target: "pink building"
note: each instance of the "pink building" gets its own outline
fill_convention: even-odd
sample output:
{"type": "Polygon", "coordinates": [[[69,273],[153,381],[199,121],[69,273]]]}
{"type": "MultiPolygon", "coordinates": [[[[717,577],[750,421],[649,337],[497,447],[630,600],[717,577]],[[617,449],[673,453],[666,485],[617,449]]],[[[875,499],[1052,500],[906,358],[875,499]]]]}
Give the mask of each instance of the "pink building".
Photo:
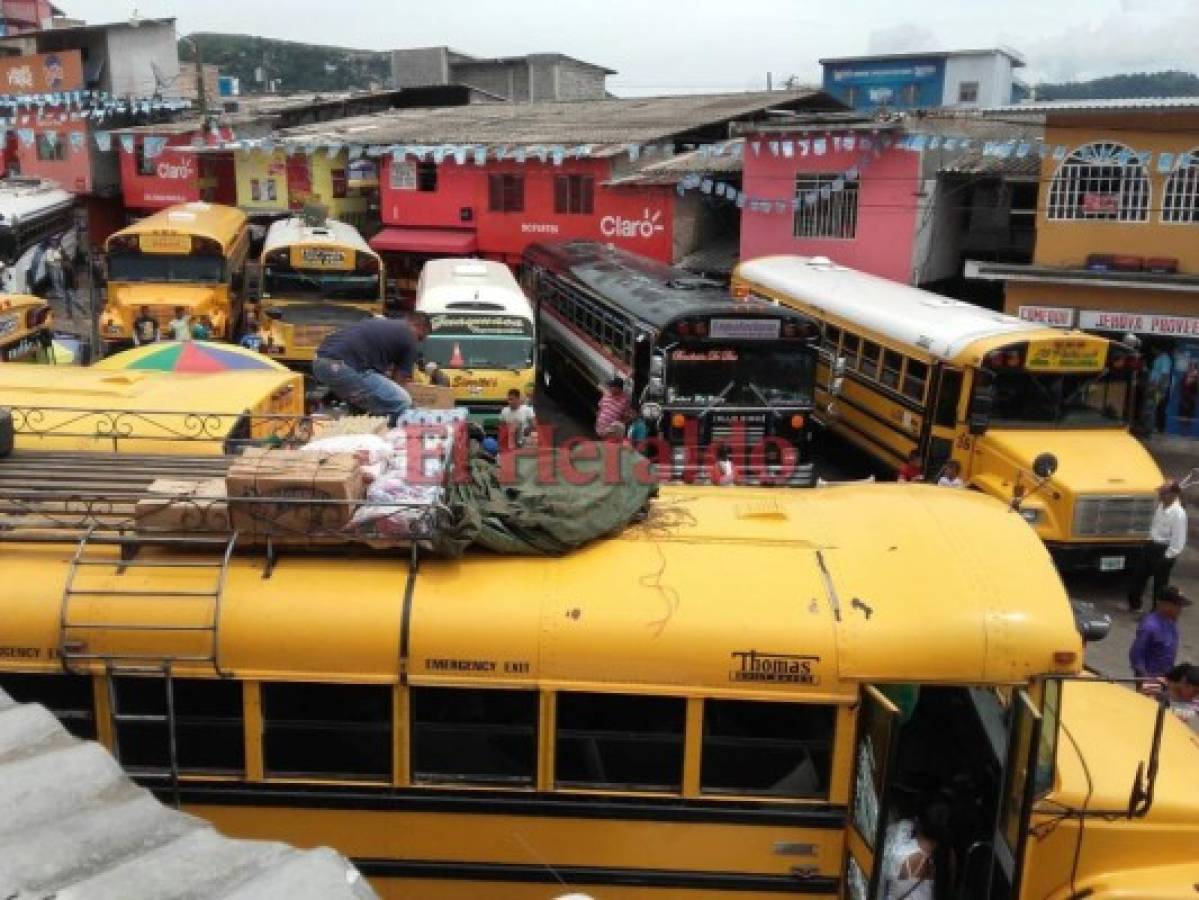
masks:
{"type": "Polygon", "coordinates": [[[838,263],[898,281],[909,282],[913,275],[913,260],[920,206],[921,154],[896,148],[897,127],[870,122],[849,127],[826,124],[781,126],[746,132],[743,183],[748,200],[742,216],[741,258],[745,260],[768,255],[789,254],[827,257],[838,263]]]}

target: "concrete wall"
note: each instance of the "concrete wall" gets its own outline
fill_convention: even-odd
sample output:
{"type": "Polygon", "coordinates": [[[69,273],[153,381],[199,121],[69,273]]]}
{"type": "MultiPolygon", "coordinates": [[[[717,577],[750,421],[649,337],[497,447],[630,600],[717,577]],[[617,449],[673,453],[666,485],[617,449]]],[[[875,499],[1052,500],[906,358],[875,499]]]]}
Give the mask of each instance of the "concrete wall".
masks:
{"type": "Polygon", "coordinates": [[[397,49],[391,52],[391,72],[392,88],[449,84],[449,72],[448,49],[444,47],[397,49]]]}
{"type": "Polygon", "coordinates": [[[542,57],[530,56],[528,65],[530,78],[530,101],[552,101],[562,99],[558,94],[558,65],[556,60],[552,61],[542,57]]]}
{"type": "Polygon", "coordinates": [[[1013,77],[1012,60],[1001,54],[949,57],[946,62],[943,105],[967,108],[981,108],[1011,103],[1013,77]],[[959,101],[960,85],[964,82],[977,82],[979,87],[977,102],[967,103],[959,101]]]}
{"type": "Polygon", "coordinates": [[[572,100],[603,99],[606,95],[606,74],[602,70],[589,66],[583,66],[563,59],[558,65],[557,84],[558,100],[572,100]]]}
{"type": "Polygon", "coordinates": [[[165,94],[178,82],[179,68],[176,34],[174,25],[145,23],[138,27],[120,26],[107,29],[107,60],[105,69],[108,74],[109,91],[119,96],[149,97],[155,94],[159,86],[155,73],[164,83],[162,90],[165,94]]]}
{"type": "Polygon", "coordinates": [[[468,85],[511,100],[527,100],[527,97],[512,94],[515,71],[524,68],[523,63],[519,65],[496,63],[489,61],[481,61],[476,63],[457,63],[450,68],[451,81],[468,85]]]}

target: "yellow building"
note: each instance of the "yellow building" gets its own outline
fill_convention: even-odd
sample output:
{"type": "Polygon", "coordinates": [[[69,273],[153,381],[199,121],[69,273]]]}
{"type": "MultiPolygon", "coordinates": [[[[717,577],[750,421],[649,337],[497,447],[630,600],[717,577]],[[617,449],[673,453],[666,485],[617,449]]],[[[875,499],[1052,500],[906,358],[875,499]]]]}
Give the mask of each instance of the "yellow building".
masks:
{"type": "Polygon", "coordinates": [[[1034,259],[1030,265],[967,262],[966,276],[1006,282],[1005,311],[1042,323],[1103,333],[1110,337],[1137,336],[1146,364],[1148,393],[1141,422],[1145,428],[1199,437],[1199,97],[1055,102],[1023,105],[991,111],[1004,118],[1045,117],[1045,144],[1056,151],[1043,158],[1034,259]]]}
{"type": "Polygon", "coordinates": [[[368,208],[368,198],[361,188],[350,186],[348,153],[344,148],[331,155],[324,147],[310,153],[297,147],[286,149],[263,150],[259,148],[239,150],[234,153],[236,178],[237,205],[249,215],[274,214],[298,210],[310,204],[325,206],[330,217],[357,224],[368,208]]]}

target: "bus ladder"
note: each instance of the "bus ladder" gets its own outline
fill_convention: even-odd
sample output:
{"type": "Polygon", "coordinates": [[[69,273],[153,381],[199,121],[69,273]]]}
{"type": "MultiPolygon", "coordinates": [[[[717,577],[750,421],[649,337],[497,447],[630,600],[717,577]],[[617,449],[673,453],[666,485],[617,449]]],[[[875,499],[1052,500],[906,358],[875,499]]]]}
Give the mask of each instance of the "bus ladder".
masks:
{"type": "Polygon", "coordinates": [[[121,760],[120,739],[120,724],[149,724],[162,725],[166,731],[168,754],[168,776],[173,806],[180,809],[179,777],[173,672],[169,659],[158,666],[119,666],[111,664],[106,665],[106,681],[110,715],[113,727],[113,756],[121,760]],[[161,677],[165,696],[165,714],[127,713],[121,711],[116,681],[117,677],[161,677]]]}
{"type": "Polygon", "coordinates": [[[221,676],[219,630],[221,604],[229,567],[238,535],[216,536],[185,535],[153,537],[99,532],[93,526],[81,538],[70,563],[61,600],[58,651],[65,670],[81,671],[86,663],[99,661],[108,666],[150,667],[156,670],[178,663],[211,665],[216,675],[221,676]],[[84,620],[77,617],[80,601],[102,601],[92,607],[140,598],[157,598],[156,609],[176,601],[202,600],[208,605],[198,622],[183,624],[158,621],[108,621],[94,612],[84,620]],[[119,580],[128,568],[192,574],[204,571],[213,572],[212,584],[194,589],[102,588],[87,585],[86,574],[108,569],[119,580]],[[202,651],[188,654],[131,650],[120,647],[118,638],[149,634],[165,637],[193,634],[206,635],[202,651]],[[163,559],[138,559],[138,550],[147,545],[170,548],[181,555],[163,559]],[[91,641],[100,638],[117,638],[116,644],[97,651],[91,641]],[[119,547],[119,555],[94,552],[100,547],[119,547]],[[181,554],[189,551],[200,551],[193,559],[181,554]]]}

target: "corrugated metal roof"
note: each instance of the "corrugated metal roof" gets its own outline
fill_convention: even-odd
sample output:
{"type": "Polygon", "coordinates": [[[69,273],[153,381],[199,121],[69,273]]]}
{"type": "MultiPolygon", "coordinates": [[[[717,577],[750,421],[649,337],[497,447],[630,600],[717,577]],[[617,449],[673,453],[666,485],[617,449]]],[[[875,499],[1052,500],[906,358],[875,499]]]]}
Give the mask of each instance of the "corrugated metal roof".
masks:
{"type": "Polygon", "coordinates": [[[940,51],[886,53],[869,55],[823,58],[818,60],[821,65],[884,61],[914,60],[931,58],[944,59],[970,56],[1003,55],[1012,60],[1015,67],[1023,67],[1026,63],[1024,57],[1012,48],[1004,47],[983,48],[940,51]]]}
{"type": "Polygon", "coordinates": [[[300,851],[281,843],[229,839],[202,820],[161,805],[149,792],[134,785],[101,745],[72,738],[53,715],[39,704],[16,704],[0,689],[0,810],[0,898],[48,897],[63,892],[90,900],[180,900],[208,898],[219,900],[365,900],[378,896],[347,860],[328,848],[300,851]]]}
{"type": "Polygon", "coordinates": [[[719,155],[698,150],[681,153],[648,165],[636,172],[607,182],[610,186],[655,185],[675,185],[689,175],[740,175],[743,170],[743,139],[726,143],[719,155]]]}
{"type": "Polygon", "coordinates": [[[801,90],[553,102],[489,104],[421,109],[406,109],[281,130],[281,140],[300,142],[331,140],[373,144],[415,144],[466,143],[485,146],[552,144],[593,144],[648,143],[702,128],[762,113],[774,107],[840,108],[842,104],[818,89],[801,90]]]}
{"type": "Polygon", "coordinates": [[[1164,97],[1162,98],[1124,98],[1081,100],[1066,100],[1033,102],[986,108],[983,115],[1042,115],[1057,112],[1076,112],[1080,113],[1109,111],[1150,112],[1199,109],[1199,97],[1164,97]]]}

